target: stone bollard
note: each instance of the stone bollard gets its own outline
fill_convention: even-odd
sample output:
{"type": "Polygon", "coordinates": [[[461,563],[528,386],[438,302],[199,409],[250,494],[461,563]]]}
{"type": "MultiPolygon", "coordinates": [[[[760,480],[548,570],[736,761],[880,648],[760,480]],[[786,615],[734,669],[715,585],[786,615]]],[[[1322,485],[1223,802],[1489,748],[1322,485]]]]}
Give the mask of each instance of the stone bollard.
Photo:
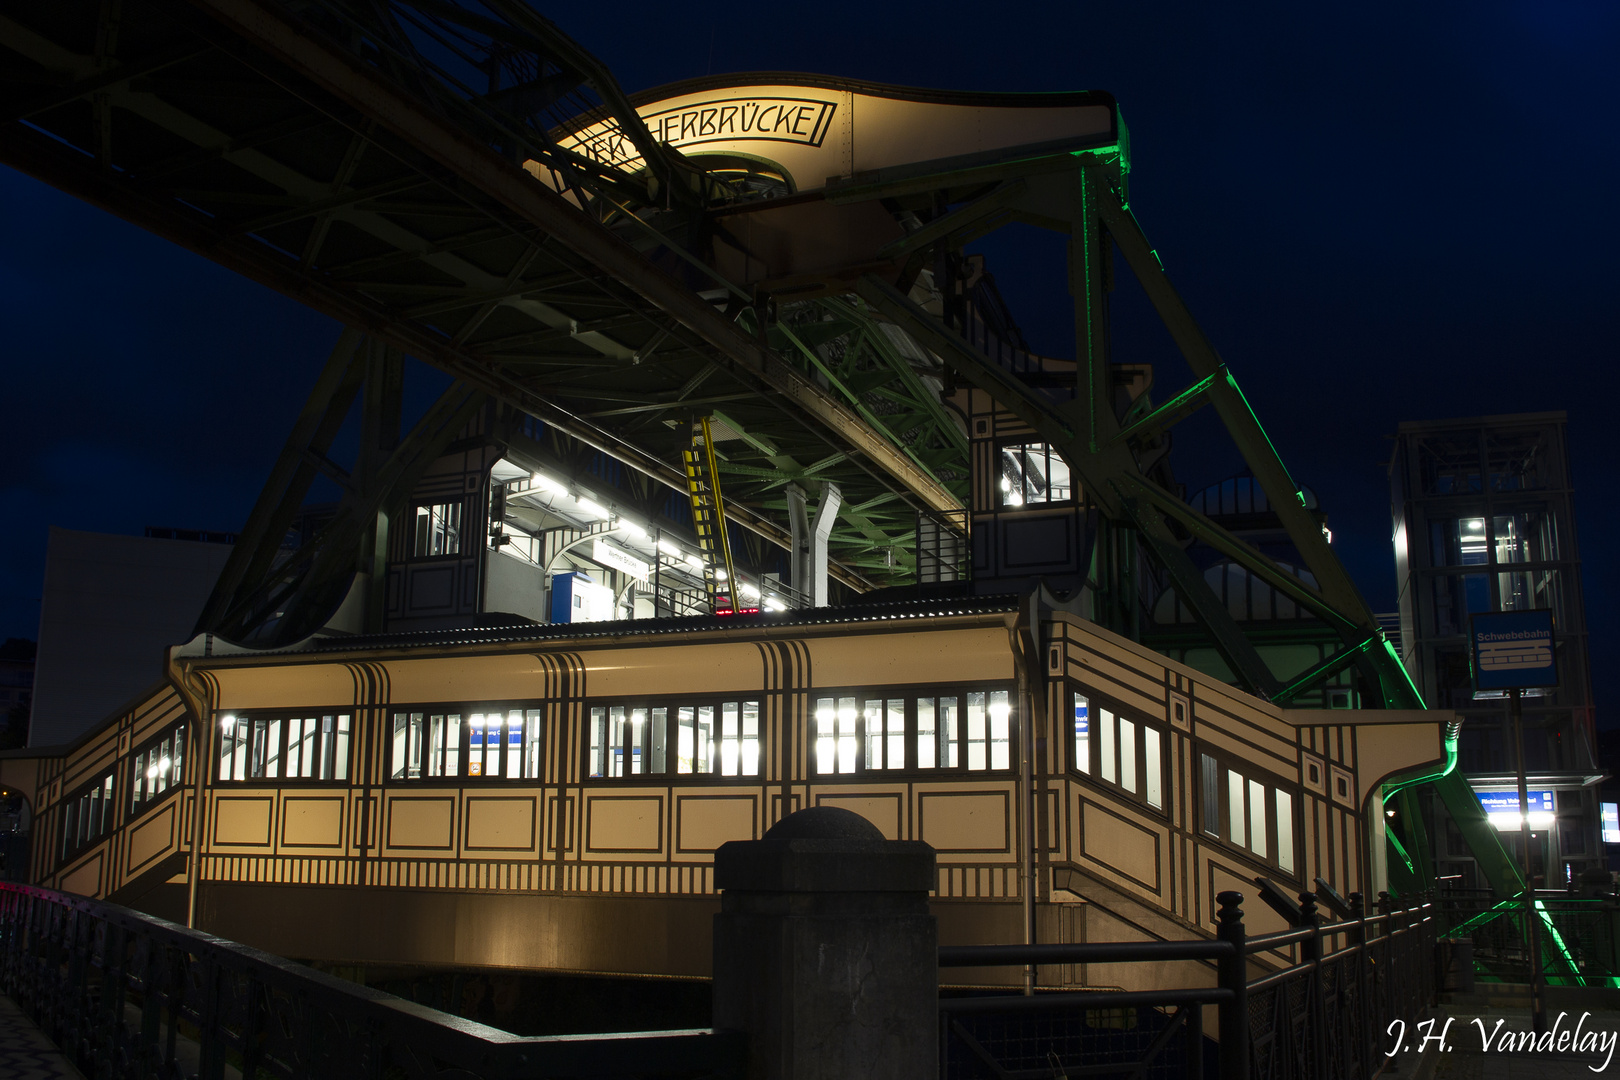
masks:
{"type": "Polygon", "coordinates": [[[722,910],[714,922],[713,1027],[748,1032],[749,1080],[933,1080],[938,1075],[937,930],[927,898],[935,880],[935,852],[926,842],[885,840],[879,830],[859,815],[834,807],[816,807],[788,815],[757,841],[726,842],[716,853],[715,881],[722,894],[722,910]]]}

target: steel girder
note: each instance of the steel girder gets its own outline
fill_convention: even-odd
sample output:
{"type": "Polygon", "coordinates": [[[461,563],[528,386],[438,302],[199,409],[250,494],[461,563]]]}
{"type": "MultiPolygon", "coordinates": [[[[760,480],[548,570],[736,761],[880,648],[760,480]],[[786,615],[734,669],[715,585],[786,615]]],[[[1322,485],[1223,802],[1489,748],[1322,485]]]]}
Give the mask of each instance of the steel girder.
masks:
{"type": "MultiPolygon", "coordinates": [[[[909,545],[915,509],[958,509],[960,482],[905,431],[893,432],[858,388],[818,378],[799,351],[760,332],[755,299],[700,273],[678,244],[643,220],[654,205],[673,229],[710,190],[688,162],[654,145],[605,68],[523,4],[408,0],[387,4],[282,4],[264,0],[131,0],[121,5],[71,0],[0,15],[0,55],[13,75],[1,90],[0,160],[295,297],[415,356],[676,490],[685,490],[678,455],[691,416],[720,410],[745,438],[723,444],[738,469],[775,470],[777,457],[806,464],[870,514],[835,537],[833,573],[858,590],[903,579],[905,567],[869,557],[873,548],[909,545]],[[628,176],[555,146],[547,133],[586,110],[615,118],[648,163],[648,176],[628,176]],[[703,294],[654,263],[673,254],[703,294]],[[542,163],[556,191],[522,170],[524,159],[542,163]]],[[[777,486],[738,473],[729,492],[728,517],[776,544],[789,533],[777,486]]],[[[918,416],[939,405],[925,394],[905,406],[918,416]]]]}
{"type": "MultiPolygon", "coordinates": [[[[655,266],[647,255],[663,251],[701,278],[696,260],[636,214],[640,206],[701,201],[709,188],[675,153],[655,146],[604,69],[547,22],[510,0],[476,11],[447,0],[286,5],[266,0],[133,0],[118,12],[84,1],[0,21],[0,40],[35,77],[9,99],[4,159],[306,300],[679,489],[678,453],[689,416],[722,408],[738,438],[729,457],[738,509],[780,523],[774,501],[785,464],[836,483],[867,519],[840,540],[890,549],[862,569],[877,584],[910,533],[875,515],[895,501],[936,511],[959,508],[949,461],[959,450],[929,388],[892,380],[907,396],[907,421],[891,426],[872,405],[883,384],[860,381],[861,356],[890,360],[873,329],[843,315],[855,345],[833,356],[740,291],[717,281],[708,299],[655,266]],[[558,148],[546,134],[586,105],[614,118],[648,163],[650,179],[625,175],[558,148]],[[535,183],[515,161],[540,161],[559,190],[535,183]],[[771,349],[773,330],[790,363],[771,349]]],[[[869,278],[861,294],[964,374],[1021,410],[1086,480],[1088,494],[1109,518],[1140,531],[1248,686],[1264,694],[1282,690],[1178,555],[1186,514],[1172,527],[1134,448],[1204,401],[1219,411],[1320,585],[1310,609],[1338,613],[1347,647],[1359,647],[1376,628],[1233,382],[1169,285],[1119,194],[1125,172],[1117,152],[1005,162],[946,176],[869,177],[829,186],[828,202],[924,198],[926,221],[883,253],[913,262],[1019,218],[1067,231],[1076,301],[1078,394],[1061,408],[949,341],[956,334],[869,278]],[[1136,273],[1201,381],[1170,408],[1120,423],[1110,401],[1105,281],[1110,238],[1136,273]]],[[[1392,705],[1410,698],[1387,650],[1357,654],[1392,705]]],[[[1255,552],[1234,556],[1270,579],[1285,576],[1255,552]]]]}
{"type": "Polygon", "coordinates": [[[339,339],[198,619],[195,633],[212,633],[234,643],[276,648],[304,639],[325,625],[345,599],[358,573],[371,591],[364,604],[371,630],[379,632],[390,523],[403,499],[450,443],[467,428],[489,401],[486,394],[460,383],[452,385],[403,438],[400,433],[401,354],[350,330],[339,339]],[[327,521],[295,547],[284,543],[318,473],[339,483],[343,496],[327,521]],[[333,439],[362,391],[361,444],[354,470],[344,470],[327,456],[333,439]]]}
{"type": "Polygon", "coordinates": [[[1118,158],[1081,153],[1019,163],[996,173],[907,177],[888,184],[874,177],[843,198],[909,198],[930,190],[948,208],[920,231],[930,246],[950,250],[965,232],[1014,218],[1067,233],[1077,346],[1073,396],[1066,399],[1039,388],[889,284],[869,274],[858,285],[859,294],[966,379],[993,397],[1062,454],[1102,518],[1134,529],[1166,577],[1197,617],[1240,682],[1259,696],[1284,702],[1353,663],[1379,688],[1386,708],[1423,708],[1422,701],[1336,555],[1231,375],[1178,296],[1122,195],[1126,171],[1118,158]],[[1215,409],[1317,582],[1315,588],[1214,523],[1160,485],[1145,466],[1147,445],[1205,404],[1215,409]],[[1284,687],[1183,550],[1192,538],[1209,544],[1311,612],[1339,636],[1344,648],[1329,661],[1284,687]],[[1191,367],[1196,382],[1157,409],[1139,399],[1135,413],[1117,414],[1109,380],[1106,292],[1110,244],[1117,246],[1191,367]]]}

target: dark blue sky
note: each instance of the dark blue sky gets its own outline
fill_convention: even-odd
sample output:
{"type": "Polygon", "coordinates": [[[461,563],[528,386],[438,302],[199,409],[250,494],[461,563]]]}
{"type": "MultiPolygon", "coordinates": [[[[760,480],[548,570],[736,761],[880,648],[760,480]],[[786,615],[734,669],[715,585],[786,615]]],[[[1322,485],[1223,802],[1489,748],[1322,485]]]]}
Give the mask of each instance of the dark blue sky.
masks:
{"type": "MultiPolygon", "coordinates": [[[[565,5],[547,12],[635,90],[710,71],[803,70],[921,86],[990,90],[1108,89],[1119,99],[1134,142],[1133,205],[1173,280],[1240,381],[1296,478],[1316,489],[1331,518],[1336,545],[1377,611],[1395,604],[1385,463],[1397,421],[1559,408],[1569,412],[1585,581],[1600,710],[1620,693],[1609,657],[1620,651],[1615,543],[1620,521],[1608,492],[1615,469],[1616,253],[1620,251],[1620,9],[1608,2],[1250,5],[1238,14],[1206,4],[868,3],[744,6],[715,18],[665,5],[565,5]]],[[[47,525],[138,534],[146,524],[219,529],[239,527],[338,329],[327,319],[22,176],[0,169],[0,317],[5,329],[0,449],[0,636],[34,636],[47,525]]],[[[1073,350],[1059,248],[1032,232],[989,242],[992,266],[1036,346],[1063,356],[1073,350]]],[[[1161,395],[1184,381],[1165,335],[1128,288],[1119,296],[1116,358],[1159,362],[1161,395]]],[[[1176,468],[1192,484],[1220,478],[1238,465],[1189,430],[1176,468]]]]}

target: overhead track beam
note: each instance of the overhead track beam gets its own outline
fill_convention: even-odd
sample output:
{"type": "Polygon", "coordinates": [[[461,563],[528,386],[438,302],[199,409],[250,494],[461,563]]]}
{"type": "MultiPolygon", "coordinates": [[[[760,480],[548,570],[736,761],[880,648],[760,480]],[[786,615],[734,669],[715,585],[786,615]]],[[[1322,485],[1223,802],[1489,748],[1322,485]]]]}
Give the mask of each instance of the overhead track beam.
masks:
{"type": "MultiPolygon", "coordinates": [[[[961,508],[959,500],[904,453],[828,393],[771,356],[712,305],[662,271],[556,193],[351,58],[327,46],[283,11],[253,0],[192,0],[194,5],[216,17],[230,31],[368,117],[422,153],[677,320],[737,370],[747,373],[797,406],[813,420],[846,441],[914,495],[927,508],[942,512],[961,508]]],[[[280,72],[268,67],[260,73],[274,81],[285,81],[280,72]]]]}

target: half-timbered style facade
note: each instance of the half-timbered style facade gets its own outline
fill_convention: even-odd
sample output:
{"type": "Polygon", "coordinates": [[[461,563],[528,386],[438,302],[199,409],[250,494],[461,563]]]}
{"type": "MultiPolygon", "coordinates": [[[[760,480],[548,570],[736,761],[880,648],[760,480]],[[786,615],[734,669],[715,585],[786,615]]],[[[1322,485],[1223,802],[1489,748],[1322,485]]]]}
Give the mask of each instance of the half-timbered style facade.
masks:
{"type": "MultiPolygon", "coordinates": [[[[923,839],[939,852],[935,906],[944,942],[1023,941],[1028,921],[1041,941],[1172,936],[1213,929],[1213,894],[1267,877],[1292,894],[1322,878],[1344,893],[1379,888],[1382,780],[1443,757],[1435,713],[1281,710],[1066,613],[1013,595],[752,616],[440,632],[326,641],[276,654],[174,655],[169,681],[64,756],[6,761],[7,783],[32,789],[38,811],[33,878],[54,887],[156,907],[212,932],[299,958],[698,975],[708,971],[713,851],[727,840],[756,838],[793,808],[835,804],[863,814],[891,838],[923,839]]],[[[1109,972],[1064,972],[1045,979],[1107,985],[1109,972]]]]}

